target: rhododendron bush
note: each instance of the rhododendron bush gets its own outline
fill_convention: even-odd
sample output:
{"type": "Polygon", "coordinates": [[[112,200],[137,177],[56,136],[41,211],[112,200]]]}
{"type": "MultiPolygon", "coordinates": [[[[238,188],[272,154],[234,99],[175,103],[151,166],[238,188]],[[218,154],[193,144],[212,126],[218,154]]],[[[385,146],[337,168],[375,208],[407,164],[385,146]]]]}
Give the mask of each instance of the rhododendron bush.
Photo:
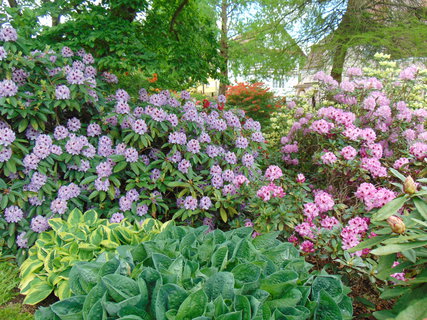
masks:
{"type": "MultiPolygon", "coordinates": [[[[292,105],[292,111],[297,119],[286,136],[282,137],[282,157],[286,165],[297,166],[305,171],[318,174],[319,179],[323,180],[325,186],[333,185],[341,194],[343,201],[360,187],[361,182],[387,184],[389,174],[386,169],[393,168],[406,173],[418,174],[425,166],[427,154],[427,133],[424,126],[427,116],[427,109],[424,104],[427,74],[427,70],[409,67],[402,70],[395,68],[388,68],[383,74],[369,70],[364,74],[362,70],[353,68],[348,70],[349,79],[339,84],[329,76],[321,72],[316,75],[320,85],[318,94],[320,98],[316,105],[314,112],[307,112],[296,104],[292,105]],[[378,77],[372,77],[377,73],[378,77]]],[[[360,191],[358,198],[364,201],[368,210],[382,206],[383,202],[367,198],[363,195],[369,190],[360,191]]],[[[392,198],[390,194],[383,198],[392,198]]]]}
{"type": "Polygon", "coordinates": [[[162,220],[175,219],[184,220],[188,223],[213,225],[215,220],[226,221],[238,213],[231,201],[246,196],[239,191],[242,184],[257,175],[258,151],[264,148],[264,139],[259,122],[246,117],[243,111],[236,109],[224,111],[225,97],[221,96],[206,110],[194,104],[189,93],[172,94],[167,90],[151,95],[141,88],[138,97],[132,97],[124,90],[109,86],[118,79],[112,74],[98,71],[90,65],[94,59],[82,51],[76,53],[65,47],[61,52],[32,52],[23,58],[18,44],[15,29],[3,26],[0,39],[0,99],[3,117],[0,123],[1,209],[0,226],[2,237],[13,252],[17,247],[26,248],[35,241],[37,234],[49,228],[48,219],[54,216],[66,216],[74,207],[82,210],[96,208],[102,217],[118,222],[124,219],[140,220],[149,215],[162,220]]]}
{"type": "MultiPolygon", "coordinates": [[[[314,106],[307,97],[288,103],[288,110],[296,120],[281,141],[281,164],[283,172],[276,169],[278,163],[274,151],[269,153],[274,164],[265,171],[264,181],[260,180],[249,205],[247,225],[253,225],[258,232],[284,229],[284,235],[307,255],[326,260],[333,259],[350,267],[351,272],[364,273],[375,281],[376,273],[383,271],[383,263],[370,253],[369,246],[360,246],[360,243],[394,243],[392,233],[399,234],[406,230],[396,229],[402,219],[398,215],[387,220],[391,227],[371,223],[371,215],[379,210],[389,210],[398,204],[405,189],[402,183],[409,174],[420,179],[426,175],[427,143],[427,134],[424,127],[427,116],[425,104],[427,70],[411,66],[401,69],[379,54],[379,70],[350,68],[347,72],[347,79],[339,83],[320,71],[316,76],[320,84],[313,89],[317,100],[314,106]]],[[[424,222],[426,189],[423,185],[416,211],[413,206],[398,207],[399,213],[405,216],[412,212],[405,221],[414,231],[407,229],[409,239],[420,239],[420,246],[425,235],[424,222]]],[[[402,246],[403,262],[409,259],[416,264],[405,264],[409,273],[417,274],[420,269],[417,258],[411,250],[407,251],[402,246]]],[[[403,266],[398,268],[398,261],[395,255],[390,265],[394,262],[395,271],[380,279],[406,280],[403,266]]],[[[418,179],[420,188],[424,180],[418,179]]]]}

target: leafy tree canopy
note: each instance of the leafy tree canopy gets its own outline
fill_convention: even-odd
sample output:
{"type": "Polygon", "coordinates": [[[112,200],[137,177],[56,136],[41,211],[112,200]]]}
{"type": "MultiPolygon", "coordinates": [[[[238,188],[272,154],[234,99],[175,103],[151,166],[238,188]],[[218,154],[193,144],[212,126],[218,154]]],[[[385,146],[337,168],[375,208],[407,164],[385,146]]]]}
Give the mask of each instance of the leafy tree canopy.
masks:
{"type": "Polygon", "coordinates": [[[126,71],[139,71],[149,76],[156,72],[159,78],[158,85],[178,89],[190,86],[199,81],[205,81],[209,77],[216,77],[219,64],[216,20],[209,5],[204,1],[170,0],[104,0],[96,2],[87,0],[57,1],[44,1],[18,2],[14,8],[10,0],[9,2],[12,7],[7,9],[13,19],[12,23],[20,28],[25,25],[25,32],[36,38],[39,46],[49,45],[54,49],[65,44],[73,49],[82,48],[96,56],[99,70],[126,71]],[[51,26],[40,25],[39,17],[47,17],[51,19],[51,26]]]}

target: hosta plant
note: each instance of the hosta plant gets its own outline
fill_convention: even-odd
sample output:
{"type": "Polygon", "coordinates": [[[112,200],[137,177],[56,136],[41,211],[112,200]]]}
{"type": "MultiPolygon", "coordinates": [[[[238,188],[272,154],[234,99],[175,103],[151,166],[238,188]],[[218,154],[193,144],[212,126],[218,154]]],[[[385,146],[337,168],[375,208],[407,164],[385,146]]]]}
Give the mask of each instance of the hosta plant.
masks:
{"type": "Polygon", "coordinates": [[[241,228],[226,232],[216,230],[206,234],[206,226],[195,229],[188,227],[170,227],[150,240],[133,247],[127,246],[118,248],[118,256],[107,262],[83,262],[75,265],[70,272],[70,286],[74,296],[37,311],[36,319],[42,320],[55,319],[173,319],[177,320],[206,319],[328,319],[350,319],[352,315],[352,304],[347,294],[349,290],[342,283],[339,277],[320,272],[310,273],[311,265],[305,262],[291,244],[276,240],[277,234],[272,233],[252,238],[252,228],[241,228]]]}
{"type": "Polygon", "coordinates": [[[66,221],[59,218],[50,219],[48,223],[53,230],[41,233],[35,244],[29,251],[29,256],[21,266],[20,271],[21,281],[19,286],[22,294],[26,296],[24,303],[29,304],[35,304],[43,300],[53,292],[60,299],[68,298],[71,294],[69,280],[70,271],[73,265],[81,261],[92,261],[98,258],[98,261],[106,261],[114,256],[116,248],[122,245],[133,245],[149,239],[156,233],[160,232],[167,224],[163,225],[158,221],[151,219],[146,219],[142,224],[136,223],[132,224],[126,221],[119,223],[111,223],[105,219],[99,219],[97,214],[93,209],[82,214],[78,209],[74,209],[66,221]]]}

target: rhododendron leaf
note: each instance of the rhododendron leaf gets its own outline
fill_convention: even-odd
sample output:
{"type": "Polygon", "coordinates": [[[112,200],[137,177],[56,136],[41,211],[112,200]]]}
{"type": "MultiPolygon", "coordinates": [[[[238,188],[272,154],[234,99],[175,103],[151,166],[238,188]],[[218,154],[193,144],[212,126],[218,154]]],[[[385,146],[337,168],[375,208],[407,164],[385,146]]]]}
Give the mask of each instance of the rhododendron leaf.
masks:
{"type": "Polygon", "coordinates": [[[22,132],[28,127],[29,121],[28,119],[24,119],[20,121],[18,128],[18,132],[22,132]]]}
{"type": "Polygon", "coordinates": [[[127,162],[125,161],[121,161],[123,162],[119,162],[114,168],[113,172],[116,173],[121,171],[125,169],[127,165],[127,162]]]}
{"type": "Polygon", "coordinates": [[[383,236],[378,236],[367,239],[360,243],[356,246],[347,250],[349,253],[353,253],[366,248],[370,248],[375,246],[379,244],[390,237],[389,235],[381,235],[383,236]]]}
{"type": "Polygon", "coordinates": [[[405,196],[401,197],[398,197],[387,203],[380,209],[375,213],[373,214],[372,219],[375,221],[379,221],[384,220],[393,215],[399,210],[403,207],[403,206],[408,200],[409,199],[405,196]]]}
{"type": "Polygon", "coordinates": [[[416,251],[412,249],[409,249],[401,252],[403,256],[407,258],[407,259],[413,263],[417,262],[416,261],[417,256],[416,251]]]}
{"type": "Polygon", "coordinates": [[[83,185],[88,184],[94,181],[98,178],[96,175],[92,175],[92,176],[87,177],[80,182],[83,185]]]}
{"type": "Polygon", "coordinates": [[[427,223],[423,221],[413,218],[410,219],[413,220],[413,221],[426,227],[427,227],[427,223]]]}
{"type": "Polygon", "coordinates": [[[405,176],[400,173],[400,172],[393,168],[390,168],[390,170],[393,174],[395,176],[398,178],[403,182],[405,182],[406,178],[405,176]]]}
{"type": "Polygon", "coordinates": [[[371,251],[372,254],[379,255],[386,255],[403,251],[415,248],[422,247],[427,245],[427,241],[416,241],[410,243],[392,244],[388,245],[377,248],[371,251]]]}
{"type": "Polygon", "coordinates": [[[226,223],[228,219],[227,213],[226,212],[222,206],[220,209],[220,213],[221,219],[224,220],[222,221],[226,223]]]}
{"type": "Polygon", "coordinates": [[[413,200],[416,207],[418,211],[425,220],[427,221],[427,203],[423,200],[418,197],[414,197],[413,200]]]}

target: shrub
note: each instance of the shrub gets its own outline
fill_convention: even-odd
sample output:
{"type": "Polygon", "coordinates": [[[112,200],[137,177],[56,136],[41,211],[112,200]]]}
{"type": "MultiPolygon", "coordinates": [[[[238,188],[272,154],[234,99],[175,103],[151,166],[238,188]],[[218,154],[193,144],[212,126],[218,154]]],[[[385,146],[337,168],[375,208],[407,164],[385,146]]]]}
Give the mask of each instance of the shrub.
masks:
{"type": "Polygon", "coordinates": [[[309,273],[311,266],[299,257],[297,250],[287,243],[283,243],[276,239],[277,234],[268,234],[252,239],[252,228],[242,228],[227,232],[217,230],[206,234],[206,227],[195,229],[184,227],[170,227],[150,241],[145,242],[139,246],[119,248],[119,256],[105,263],[79,263],[73,267],[70,286],[75,295],[38,311],[35,319],[49,319],[71,317],[87,319],[110,317],[121,319],[280,319],[287,317],[296,317],[300,319],[350,319],[352,314],[351,300],[347,297],[348,289],[344,287],[339,278],[322,272],[309,273]]]}
{"type": "Polygon", "coordinates": [[[259,82],[254,83],[239,83],[233,86],[228,86],[226,95],[228,103],[233,106],[243,109],[248,116],[260,122],[264,126],[269,125],[271,113],[282,106],[282,101],[266,88],[264,84],[259,82]]]}
{"type": "Polygon", "coordinates": [[[375,267],[375,276],[381,280],[391,282],[391,285],[384,290],[380,296],[384,299],[399,298],[392,311],[386,310],[373,313],[377,319],[393,318],[402,319],[423,319],[427,316],[427,312],[424,306],[426,299],[422,293],[427,289],[427,263],[425,259],[427,252],[426,246],[427,242],[427,187],[419,185],[427,180],[427,179],[418,179],[419,183],[415,183],[411,178],[401,177],[402,183],[398,185],[402,194],[388,203],[373,215],[371,229],[379,235],[361,243],[349,251],[372,249],[371,253],[380,256],[378,263],[375,267]]]}
{"type": "Polygon", "coordinates": [[[221,95],[217,104],[212,103],[207,109],[195,105],[187,91],[178,96],[166,91],[150,95],[142,88],[138,97],[132,97],[123,89],[116,90],[113,95],[104,96],[113,89],[109,83],[117,81],[115,76],[90,69],[90,76],[83,73],[93,59],[82,51],[75,54],[67,47],[58,54],[51,51],[34,53],[35,58],[22,59],[15,41],[2,41],[5,57],[0,61],[5,71],[0,75],[4,80],[0,94],[1,103],[5,103],[7,119],[0,121],[1,138],[0,143],[0,184],[1,192],[0,207],[4,215],[0,216],[0,236],[7,243],[2,243],[3,254],[16,252],[20,263],[25,256],[26,248],[34,243],[38,233],[48,228],[47,219],[60,216],[66,219],[69,212],[75,208],[84,211],[95,207],[101,217],[119,221],[125,217],[132,221],[143,219],[147,214],[162,220],[179,219],[199,226],[204,218],[210,225],[228,221],[238,213],[230,202],[241,197],[237,176],[251,178],[257,175],[259,149],[265,148],[264,139],[259,122],[246,118],[242,110],[220,110],[226,99],[221,95]],[[13,72],[13,67],[21,67],[22,60],[34,61],[35,68],[25,68],[26,80],[17,86],[8,78],[13,72]],[[81,121],[73,116],[77,110],[82,114],[81,121]],[[49,75],[56,62],[60,69],[49,75]],[[42,101],[44,111],[32,113],[28,111],[42,108],[42,101]],[[30,100],[29,109],[20,107],[30,100]],[[70,95],[65,88],[64,84],[70,88],[70,95]],[[38,118],[45,111],[46,117],[38,118]]]}
{"type": "Polygon", "coordinates": [[[141,224],[131,224],[125,221],[118,223],[110,223],[105,219],[99,219],[97,214],[93,209],[82,214],[78,209],[74,209],[66,221],[59,218],[53,218],[48,221],[53,230],[41,233],[34,245],[29,251],[29,258],[20,266],[21,278],[20,284],[21,294],[26,295],[24,303],[29,304],[36,304],[48,297],[52,292],[61,299],[71,296],[69,281],[70,270],[75,263],[82,261],[105,261],[114,256],[116,248],[123,244],[132,245],[147,240],[164,227],[160,222],[148,218],[141,224]]]}
{"type": "MultiPolygon", "coordinates": [[[[317,110],[314,114],[306,112],[304,108],[294,107],[293,112],[297,119],[288,134],[282,138],[282,146],[283,159],[288,166],[297,165],[302,172],[322,182],[318,187],[333,186],[342,203],[347,201],[362,183],[367,182],[389,188],[387,168],[393,168],[414,176],[425,167],[424,163],[427,156],[427,136],[424,126],[427,116],[427,110],[423,105],[425,98],[423,94],[427,74],[426,69],[411,67],[402,70],[396,67],[383,68],[379,70],[368,70],[362,75],[361,69],[349,69],[348,74],[350,78],[339,84],[321,72],[315,77],[320,81],[319,100],[316,106],[317,110]]],[[[370,210],[377,204],[373,203],[365,207],[370,210]]],[[[382,64],[390,62],[381,60],[382,64]]]]}

